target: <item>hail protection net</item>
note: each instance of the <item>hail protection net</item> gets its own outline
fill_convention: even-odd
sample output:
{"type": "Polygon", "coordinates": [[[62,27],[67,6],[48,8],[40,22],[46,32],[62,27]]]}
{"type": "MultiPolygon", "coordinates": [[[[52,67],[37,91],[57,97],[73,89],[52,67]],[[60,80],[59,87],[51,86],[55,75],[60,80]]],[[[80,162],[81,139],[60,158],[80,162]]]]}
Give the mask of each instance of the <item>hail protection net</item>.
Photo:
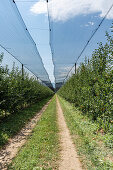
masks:
{"type": "Polygon", "coordinates": [[[50,42],[55,69],[54,71],[56,83],[56,88],[58,88],[62,86],[72,73],[76,72],[75,71],[74,65],[77,64],[76,67],[78,67],[81,62],[84,62],[85,57],[90,58],[92,53],[94,49],[98,47],[97,43],[101,42],[105,42],[106,37],[105,35],[107,30],[109,32],[112,25],[113,13],[113,0],[103,1],[104,5],[100,0],[97,2],[91,0],[90,2],[85,0],[81,1],[77,0],[66,0],[65,2],[62,0],[49,0],[48,5],[49,12],[50,30],[50,42]]]}
{"type": "Polygon", "coordinates": [[[33,73],[43,82],[47,85],[47,86],[52,87],[49,77],[44,67],[40,56],[35,43],[32,38],[28,31],[20,14],[15,3],[15,1],[11,0],[1,0],[0,3],[0,46],[6,50],[8,52],[15,58],[19,61],[27,68],[33,73]]]}

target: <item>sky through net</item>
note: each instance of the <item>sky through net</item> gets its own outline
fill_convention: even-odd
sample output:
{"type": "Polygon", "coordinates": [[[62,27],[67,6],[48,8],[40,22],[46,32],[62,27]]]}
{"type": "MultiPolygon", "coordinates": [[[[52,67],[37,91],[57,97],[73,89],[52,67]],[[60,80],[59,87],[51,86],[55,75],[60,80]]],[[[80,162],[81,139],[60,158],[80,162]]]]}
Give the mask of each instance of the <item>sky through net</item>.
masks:
{"type": "Polygon", "coordinates": [[[94,1],[89,2],[87,1],[79,1],[75,0],[71,1],[67,0],[65,2],[65,4],[64,1],[49,0],[48,3],[48,8],[50,27],[50,42],[55,69],[54,71],[56,87],[57,88],[61,87],[72,74],[76,72],[74,67],[76,62],[76,67],[78,67],[82,61],[83,63],[85,59],[85,57],[90,58],[93,51],[98,47],[97,43],[106,41],[106,31],[110,32],[111,30],[113,15],[113,0],[107,2],[103,1],[105,3],[103,9],[101,2],[100,5],[94,1]]]}
{"type": "Polygon", "coordinates": [[[13,56],[15,58],[29,70],[44,83],[48,86],[51,87],[52,87],[48,74],[44,67],[42,60],[38,51],[36,45],[29,32],[20,14],[16,5],[15,1],[11,0],[1,0],[0,3],[0,27],[0,46],[13,56]]]}
{"type": "MultiPolygon", "coordinates": [[[[111,28],[113,19],[113,0],[98,0],[98,2],[91,0],[90,1],[86,0],[38,0],[40,1],[32,0],[0,0],[0,15],[1,21],[0,34],[0,46],[3,48],[15,58],[29,70],[44,83],[51,88],[52,86],[50,79],[51,74],[53,77],[53,68],[52,64],[48,65],[53,61],[54,67],[54,72],[56,88],[61,87],[68,79],[71,75],[75,73],[75,63],[77,68],[84,61],[86,57],[90,59],[93,51],[99,47],[97,43],[101,42],[105,43],[106,39],[105,32],[111,32],[111,28]],[[22,10],[26,17],[23,18],[28,22],[24,22],[17,7],[15,2],[21,2],[22,10]],[[31,25],[34,30],[31,38],[32,30],[29,34],[29,28],[26,27],[25,23],[30,23],[31,18],[33,21],[33,25],[31,25]],[[28,3],[32,3],[32,6],[27,6],[25,11],[25,5],[23,5],[24,2],[28,3]],[[45,65],[43,64],[42,59],[45,55],[45,65]],[[48,37],[47,32],[51,35],[48,37]],[[39,51],[42,53],[40,57],[39,51]],[[49,23],[47,23],[47,17],[49,23]]],[[[52,84],[54,80],[52,77],[52,84]]]]}

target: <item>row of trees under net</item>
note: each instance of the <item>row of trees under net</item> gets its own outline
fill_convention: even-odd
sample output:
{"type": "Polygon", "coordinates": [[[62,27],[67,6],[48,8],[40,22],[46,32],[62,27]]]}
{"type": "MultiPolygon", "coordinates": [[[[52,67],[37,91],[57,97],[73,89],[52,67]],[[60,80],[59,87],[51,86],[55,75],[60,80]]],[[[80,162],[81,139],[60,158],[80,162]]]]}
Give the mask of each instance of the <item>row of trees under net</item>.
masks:
{"type": "Polygon", "coordinates": [[[13,66],[12,70],[10,71],[7,66],[5,67],[2,66],[3,54],[1,54],[0,57],[0,118],[1,118],[9,114],[19,111],[19,110],[28,106],[32,104],[40,101],[53,95],[53,91],[49,89],[49,88],[45,86],[40,84],[35,78],[31,77],[25,71],[23,77],[21,70],[18,69],[18,67],[13,66]]]}
{"type": "Polygon", "coordinates": [[[58,93],[63,97],[70,102],[74,103],[74,105],[80,109],[85,114],[86,114],[91,117],[94,121],[98,121],[99,123],[99,127],[104,129],[104,131],[108,131],[108,130],[113,133],[113,37],[106,33],[107,39],[107,43],[104,45],[100,42],[98,49],[95,49],[90,60],[86,59],[84,63],[81,63],[81,64],[77,70],[77,73],[70,78],[66,83],[66,84],[62,86],[58,93]]]}

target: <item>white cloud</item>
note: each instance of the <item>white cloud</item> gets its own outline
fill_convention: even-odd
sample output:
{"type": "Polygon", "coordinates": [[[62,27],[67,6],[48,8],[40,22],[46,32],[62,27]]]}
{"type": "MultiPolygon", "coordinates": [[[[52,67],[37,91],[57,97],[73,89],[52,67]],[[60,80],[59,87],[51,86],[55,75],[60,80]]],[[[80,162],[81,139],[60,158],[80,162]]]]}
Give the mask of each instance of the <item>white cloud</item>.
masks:
{"type": "MultiPolygon", "coordinates": [[[[80,15],[85,15],[98,12],[100,13],[100,17],[106,16],[105,15],[106,13],[112,4],[113,2],[113,0],[97,0],[99,1],[93,0],[49,0],[49,6],[50,14],[53,20],[58,21],[65,21],[75,16],[80,15]]],[[[30,10],[34,13],[37,14],[43,14],[47,13],[47,5],[45,0],[39,0],[39,2],[35,3],[31,8],[30,10]]],[[[109,19],[113,19],[113,8],[107,17],[109,19]]]]}
{"type": "Polygon", "coordinates": [[[32,6],[30,10],[32,13],[39,14],[43,14],[47,13],[47,4],[45,0],[40,0],[40,1],[36,3],[32,6]]]}
{"type": "Polygon", "coordinates": [[[94,22],[90,22],[92,21],[88,22],[88,24],[85,24],[86,27],[91,26],[95,25],[94,24],[94,22]]]}
{"type": "Polygon", "coordinates": [[[88,24],[93,26],[94,24],[94,22],[90,22],[92,21],[88,22],[88,24]]]}

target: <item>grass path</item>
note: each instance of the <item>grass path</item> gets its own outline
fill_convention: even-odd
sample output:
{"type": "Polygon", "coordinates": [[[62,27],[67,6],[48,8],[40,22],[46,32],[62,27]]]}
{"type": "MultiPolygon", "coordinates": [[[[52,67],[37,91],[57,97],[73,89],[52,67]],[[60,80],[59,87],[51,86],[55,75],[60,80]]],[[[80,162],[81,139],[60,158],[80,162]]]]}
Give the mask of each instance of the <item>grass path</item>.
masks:
{"type": "Polygon", "coordinates": [[[60,97],[56,98],[54,96],[48,106],[49,107],[45,106],[43,113],[39,121],[39,114],[34,118],[26,128],[19,135],[16,140],[17,144],[15,146],[15,140],[10,143],[12,143],[11,150],[5,149],[6,153],[2,154],[0,151],[0,155],[2,158],[2,163],[3,167],[0,167],[0,169],[5,170],[5,164],[11,162],[11,164],[7,166],[9,170],[53,170],[57,169],[62,170],[79,170],[83,169],[92,170],[113,170],[113,160],[112,139],[111,135],[109,139],[109,134],[105,134],[97,133],[97,124],[92,122],[87,116],[85,116],[77,109],[71,104],[60,97]],[[106,146],[104,141],[105,137],[107,140],[106,146]],[[23,142],[19,145],[22,138],[23,142]],[[26,139],[26,134],[27,136],[27,142],[26,139]],[[107,144],[109,140],[109,145],[107,144]],[[15,158],[12,160],[13,156],[15,158]]]}
{"type": "Polygon", "coordinates": [[[23,128],[22,129],[17,135],[10,139],[9,143],[1,150],[0,151],[0,169],[7,169],[7,165],[10,163],[11,163],[12,160],[16,155],[19,149],[20,148],[24,145],[28,137],[29,136],[31,135],[33,128],[36,126],[37,120],[38,122],[42,114],[46,109],[50,101],[41,109],[41,111],[36,114],[30,121],[31,122],[27,123],[25,127],[23,128]]]}
{"type": "Polygon", "coordinates": [[[31,136],[23,147],[24,148],[21,148],[18,154],[14,159],[10,165],[8,169],[11,170],[42,170],[58,169],[59,145],[58,132],[57,120],[56,109],[56,102],[55,97],[54,97],[43,114],[42,114],[41,118],[38,122],[36,126],[33,130],[32,136],[31,136]]]}
{"type": "Polygon", "coordinates": [[[66,124],[62,110],[59,102],[58,98],[56,98],[57,102],[57,109],[58,119],[58,123],[60,131],[59,133],[61,146],[61,151],[60,156],[61,154],[61,159],[59,163],[59,170],[82,170],[82,168],[80,167],[82,167],[78,157],[77,153],[75,149],[75,147],[73,143],[68,129],[66,124]]]}
{"type": "Polygon", "coordinates": [[[11,141],[10,145],[5,148],[4,152],[2,155],[2,170],[5,170],[6,163],[11,164],[7,166],[9,170],[48,170],[58,169],[61,170],[82,170],[80,160],[79,162],[78,156],[73,143],[68,129],[66,124],[60,104],[58,99],[54,96],[51,102],[44,107],[40,114],[36,115],[24,129],[11,141]],[[42,111],[43,113],[41,117],[41,115],[42,111]]]}

